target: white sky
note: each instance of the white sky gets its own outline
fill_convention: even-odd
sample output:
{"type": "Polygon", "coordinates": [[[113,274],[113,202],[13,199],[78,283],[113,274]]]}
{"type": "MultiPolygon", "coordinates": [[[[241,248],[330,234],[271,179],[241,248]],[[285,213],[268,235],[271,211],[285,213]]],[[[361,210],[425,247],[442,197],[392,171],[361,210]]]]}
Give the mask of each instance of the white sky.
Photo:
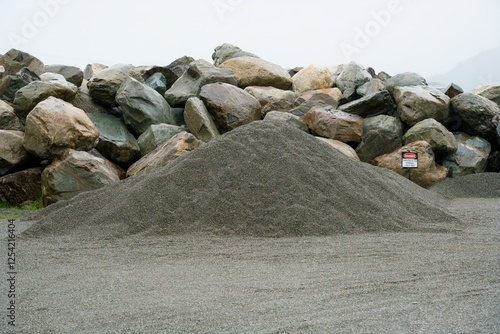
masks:
{"type": "Polygon", "coordinates": [[[284,0],[183,0],[179,1],[157,0],[0,0],[0,53],[4,53],[13,47],[29,52],[47,64],[64,64],[82,67],[89,63],[98,62],[106,64],[129,63],[136,65],[167,65],[177,58],[186,55],[210,61],[214,47],[226,42],[236,45],[265,59],[285,67],[305,66],[311,63],[329,65],[349,62],[341,48],[349,48],[354,60],[367,67],[372,66],[378,71],[383,70],[391,74],[412,70],[426,76],[446,72],[458,63],[483,51],[500,46],[500,0],[366,0],[310,0],[306,1],[284,0]],[[373,13],[388,14],[381,16],[382,22],[378,22],[373,13]]]}

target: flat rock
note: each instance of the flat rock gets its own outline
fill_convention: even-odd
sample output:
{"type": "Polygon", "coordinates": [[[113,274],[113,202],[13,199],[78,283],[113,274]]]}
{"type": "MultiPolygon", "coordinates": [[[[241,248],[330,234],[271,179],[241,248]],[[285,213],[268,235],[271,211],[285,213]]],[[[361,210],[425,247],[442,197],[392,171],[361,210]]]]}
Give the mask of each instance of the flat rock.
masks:
{"type": "Polygon", "coordinates": [[[60,99],[54,97],[50,97],[41,102],[31,111],[26,119],[25,130],[25,134],[23,144],[26,150],[41,158],[46,159],[56,157],[62,153],[68,148],[85,151],[89,151],[97,145],[99,136],[99,131],[84,111],[60,99]]]}
{"type": "Polygon", "coordinates": [[[221,136],[214,121],[204,104],[203,101],[196,97],[191,97],[186,103],[184,111],[184,118],[187,126],[190,132],[194,135],[200,140],[204,142],[208,142],[216,137],[221,136]]]}
{"type": "Polygon", "coordinates": [[[449,170],[449,174],[453,177],[485,172],[487,167],[489,157],[491,150],[491,144],[483,138],[476,136],[470,136],[464,133],[456,133],[455,137],[458,147],[456,152],[447,156],[443,159],[442,164],[449,170]]]}
{"type": "Polygon", "coordinates": [[[327,107],[319,105],[312,108],[304,115],[304,122],[314,134],[324,137],[339,140],[343,142],[360,142],[363,132],[363,120],[361,117],[336,110],[331,107],[327,107]]]}
{"type": "Polygon", "coordinates": [[[408,144],[412,142],[423,140],[428,142],[431,146],[435,154],[439,156],[451,154],[456,152],[458,146],[454,134],[447,130],[445,126],[433,119],[426,119],[416,124],[405,133],[403,137],[404,144],[408,144]]]}
{"type": "Polygon", "coordinates": [[[14,206],[18,206],[26,202],[33,202],[37,200],[42,193],[41,184],[41,180],[42,168],[31,168],[0,177],[0,201],[8,203],[14,206]]]}
{"type": "Polygon", "coordinates": [[[74,66],[64,65],[45,65],[44,70],[46,72],[56,73],[62,75],[65,79],[67,81],[79,87],[80,87],[83,81],[84,76],[83,71],[79,68],[74,66]]]}
{"type": "Polygon", "coordinates": [[[270,86],[280,89],[287,90],[292,87],[292,79],[286,70],[280,66],[259,58],[246,56],[248,57],[239,57],[230,59],[221,64],[219,67],[232,70],[238,81],[238,86],[241,88],[245,88],[249,86],[270,86]]]}
{"type": "Polygon", "coordinates": [[[364,118],[369,117],[380,115],[395,115],[397,108],[396,104],[387,90],[377,92],[373,93],[351,102],[340,106],[338,110],[353,114],[358,115],[364,118]]]}
{"type": "Polygon", "coordinates": [[[314,65],[309,65],[301,70],[296,74],[292,77],[293,85],[293,90],[299,94],[307,91],[327,88],[331,88],[334,83],[333,73],[331,72],[330,68],[326,66],[314,65]]]}
{"type": "Polygon", "coordinates": [[[240,88],[226,83],[215,83],[203,86],[200,93],[200,97],[209,112],[213,117],[218,129],[222,132],[226,132],[234,129],[242,125],[261,119],[260,112],[261,107],[259,101],[254,97],[240,88]]]}
{"type": "Polygon", "coordinates": [[[228,43],[218,46],[214,49],[214,53],[212,54],[212,58],[215,66],[218,66],[230,59],[241,57],[253,57],[258,58],[257,56],[249,52],[243,50],[238,47],[228,43]]]}
{"type": "Polygon", "coordinates": [[[23,127],[20,120],[14,112],[14,108],[10,105],[4,101],[0,100],[0,130],[15,130],[22,131],[23,127]]]}
{"type": "Polygon", "coordinates": [[[24,162],[28,157],[28,152],[24,149],[23,145],[24,133],[20,131],[10,130],[0,130],[0,175],[4,175],[6,173],[10,170],[24,162]]]}
{"type": "Polygon", "coordinates": [[[150,128],[143,133],[137,140],[140,148],[141,157],[146,155],[155,149],[159,146],[166,142],[176,135],[186,130],[182,127],[166,124],[152,124],[150,128]]]}

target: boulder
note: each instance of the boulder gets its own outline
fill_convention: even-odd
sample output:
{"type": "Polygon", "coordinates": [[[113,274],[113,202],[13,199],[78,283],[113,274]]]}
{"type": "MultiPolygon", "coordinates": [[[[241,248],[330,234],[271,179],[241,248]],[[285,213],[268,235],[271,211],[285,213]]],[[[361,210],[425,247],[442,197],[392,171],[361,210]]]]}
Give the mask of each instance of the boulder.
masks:
{"type": "Polygon", "coordinates": [[[404,134],[403,139],[404,144],[408,144],[414,142],[423,140],[428,142],[437,156],[449,155],[457,151],[457,143],[453,133],[447,130],[445,126],[433,119],[427,119],[418,123],[411,128],[404,134]]]}
{"type": "Polygon", "coordinates": [[[286,70],[280,66],[259,58],[253,57],[239,57],[230,59],[221,64],[219,67],[232,70],[238,81],[238,86],[241,88],[245,88],[249,86],[270,86],[280,89],[287,90],[292,87],[292,79],[286,70]]]}
{"type": "Polygon", "coordinates": [[[299,129],[305,132],[309,133],[309,130],[306,124],[299,117],[287,112],[273,111],[269,111],[266,115],[263,120],[266,121],[270,121],[279,123],[283,123],[299,129]]]}
{"type": "Polygon", "coordinates": [[[0,100],[0,130],[15,130],[22,131],[23,127],[19,119],[15,113],[13,107],[4,101],[0,100]]]}
{"type": "Polygon", "coordinates": [[[371,80],[372,80],[372,76],[360,65],[355,62],[350,62],[344,69],[341,74],[337,77],[336,84],[338,88],[342,91],[344,95],[348,92],[353,92],[354,95],[358,88],[371,80]]]}
{"type": "Polygon", "coordinates": [[[167,89],[167,81],[164,75],[163,74],[158,72],[159,73],[155,73],[146,79],[145,84],[156,91],[161,95],[164,96],[165,93],[167,89]]]}
{"type": "Polygon", "coordinates": [[[258,58],[257,56],[251,53],[244,51],[238,47],[230,44],[226,42],[224,45],[218,46],[214,49],[214,53],[212,54],[212,58],[215,66],[218,66],[230,59],[241,57],[253,57],[258,58]]]}
{"type": "Polygon", "coordinates": [[[289,112],[297,116],[301,117],[305,115],[310,109],[316,106],[330,107],[337,110],[338,105],[338,101],[329,94],[325,93],[316,93],[310,97],[309,96],[305,96],[307,93],[303,95],[308,100],[305,100],[302,96],[297,99],[295,103],[297,107],[290,110],[289,112]]]}
{"type": "Polygon", "coordinates": [[[26,68],[38,75],[42,74],[44,71],[44,64],[37,58],[33,56],[28,53],[15,49],[10,49],[7,53],[0,57],[0,65],[4,67],[5,73],[12,74],[17,74],[21,69],[26,68]]]}
{"type": "Polygon", "coordinates": [[[27,159],[28,155],[27,151],[24,149],[23,144],[24,133],[20,131],[10,130],[0,130],[0,175],[4,175],[6,173],[10,170],[24,162],[27,159]]]}
{"type": "Polygon", "coordinates": [[[391,170],[403,176],[408,177],[415,183],[424,188],[428,188],[438,182],[444,180],[447,176],[447,169],[435,162],[435,157],[431,145],[425,141],[417,141],[402,147],[388,154],[377,157],[374,161],[374,165],[391,170]],[[410,170],[402,167],[402,152],[413,152],[418,154],[418,168],[414,168],[410,170]]]}
{"type": "Polygon", "coordinates": [[[20,118],[26,118],[29,112],[40,102],[49,97],[54,97],[69,102],[75,97],[78,89],[75,85],[65,81],[55,80],[49,81],[35,81],[30,83],[16,92],[13,104],[15,112],[20,118]]]}
{"type": "Polygon", "coordinates": [[[363,135],[360,143],[356,148],[357,154],[361,161],[369,163],[373,163],[373,160],[377,157],[394,151],[402,146],[402,137],[403,127],[401,121],[395,117],[384,115],[377,116],[364,119],[363,124],[363,135]]]}
{"type": "Polygon", "coordinates": [[[203,86],[200,93],[200,97],[210,114],[213,116],[215,123],[220,131],[225,132],[232,130],[242,125],[261,119],[260,112],[261,107],[259,101],[254,97],[240,88],[226,83],[215,83],[203,86]]]}
{"type": "Polygon", "coordinates": [[[315,137],[318,139],[324,142],[340,152],[344,155],[359,161],[360,160],[356,152],[352,147],[345,143],[337,140],[327,138],[319,137],[315,137]]]}
{"type": "Polygon", "coordinates": [[[11,205],[18,206],[26,202],[33,202],[37,200],[42,193],[41,184],[41,180],[42,168],[31,168],[0,177],[0,201],[8,203],[11,205]]]}
{"type": "Polygon", "coordinates": [[[126,65],[120,64],[102,70],[94,74],[94,76],[88,81],[87,85],[89,89],[89,94],[95,102],[109,108],[118,106],[116,99],[116,95],[122,84],[130,77],[132,77],[138,80],[142,80],[133,65],[126,65]]]}
{"type": "Polygon", "coordinates": [[[204,85],[218,82],[230,84],[236,86],[238,82],[236,77],[231,70],[218,68],[204,60],[198,60],[191,63],[188,69],[172,86],[165,94],[165,98],[172,107],[184,107],[187,100],[191,97],[199,95],[201,89],[204,85]]]}
{"type": "Polygon", "coordinates": [[[343,142],[360,142],[363,132],[363,119],[359,116],[350,114],[340,111],[328,106],[317,105],[309,110],[304,116],[303,121],[313,133],[323,137],[339,140],[343,142]]]}
{"type": "Polygon", "coordinates": [[[11,103],[14,101],[15,95],[17,91],[30,83],[34,81],[40,81],[39,76],[25,68],[16,74],[6,74],[1,77],[0,84],[0,98],[6,101],[11,103]]]}
{"type": "Polygon", "coordinates": [[[487,84],[489,85],[484,85],[476,88],[471,91],[471,93],[479,95],[488,99],[494,102],[498,105],[500,106],[500,84],[487,84]]]}
{"type": "Polygon", "coordinates": [[[491,144],[483,138],[476,136],[470,136],[464,133],[456,133],[455,136],[458,146],[457,151],[447,156],[443,159],[442,164],[448,169],[449,173],[452,177],[460,176],[477,173],[481,173],[486,171],[488,160],[491,150],[491,144]]]}
{"type": "Polygon", "coordinates": [[[307,91],[327,88],[331,88],[334,83],[333,73],[331,71],[329,67],[316,65],[309,65],[303,69],[293,76],[292,80],[293,84],[293,90],[299,94],[307,91]]]}
{"type": "Polygon", "coordinates": [[[395,115],[396,113],[397,107],[388,91],[384,90],[367,95],[361,98],[346,104],[340,106],[338,110],[353,114],[358,115],[364,118],[369,117],[380,115],[395,115]]]}
{"type": "Polygon", "coordinates": [[[74,66],[62,65],[45,65],[44,70],[45,72],[56,73],[62,75],[65,79],[67,81],[79,87],[80,87],[83,81],[83,76],[84,78],[83,71],[79,68],[74,66]]]}
{"type": "Polygon", "coordinates": [[[96,149],[106,158],[121,165],[129,165],[138,160],[140,156],[140,148],[135,138],[128,130],[124,123],[118,118],[109,114],[101,113],[86,114],[97,128],[99,132],[99,140],[96,149]]]}
{"type": "Polygon", "coordinates": [[[500,121],[500,107],[494,102],[482,96],[470,93],[463,93],[451,99],[451,105],[454,111],[458,114],[460,118],[465,124],[466,133],[473,135],[481,136],[491,141],[496,140],[497,131],[497,127],[500,121]]]}
{"type": "Polygon", "coordinates": [[[405,73],[400,73],[394,76],[389,78],[385,81],[386,85],[386,89],[392,94],[393,94],[395,88],[399,87],[418,86],[428,86],[425,78],[419,74],[411,72],[403,72],[405,73]]]}
{"type": "Polygon", "coordinates": [[[60,74],[50,72],[46,72],[40,75],[40,81],[48,82],[52,81],[67,82],[65,78],[60,74]]]}
{"type": "Polygon", "coordinates": [[[103,64],[97,63],[92,63],[94,64],[89,64],[85,67],[84,72],[84,80],[88,81],[98,73],[108,68],[108,66],[103,64]]]}
{"type": "Polygon", "coordinates": [[[153,124],[166,123],[176,125],[175,117],[169,105],[161,95],[153,89],[142,83],[130,77],[128,77],[117,92],[116,99],[124,118],[125,123],[131,127],[136,133],[141,134],[149,128],[153,124]]]}
{"type": "Polygon", "coordinates": [[[369,81],[357,88],[356,93],[360,96],[364,96],[376,93],[382,91],[386,90],[385,85],[385,83],[381,80],[377,78],[376,78],[369,81]]]}
{"type": "Polygon", "coordinates": [[[339,88],[335,87],[333,88],[327,88],[315,90],[307,91],[301,94],[299,98],[305,101],[309,101],[311,98],[317,94],[325,94],[332,98],[332,99],[336,101],[336,103],[332,103],[331,106],[335,105],[335,109],[339,104],[339,100],[340,101],[342,97],[342,93],[339,88]]]}
{"type": "Polygon", "coordinates": [[[178,134],[186,130],[182,127],[166,124],[152,124],[150,128],[143,133],[137,140],[140,148],[140,153],[142,157],[149,153],[178,134]]]}
{"type": "Polygon", "coordinates": [[[283,90],[272,87],[263,87],[252,86],[245,88],[245,91],[256,98],[262,106],[261,113],[261,117],[264,118],[266,114],[270,111],[288,111],[292,109],[296,100],[298,97],[296,93],[292,91],[288,90],[283,90]]]}
{"type": "Polygon", "coordinates": [[[216,137],[221,136],[214,121],[204,104],[200,99],[196,97],[191,97],[186,103],[184,111],[184,118],[187,126],[190,132],[194,135],[200,140],[204,142],[208,142],[216,137]]]}
{"type": "Polygon", "coordinates": [[[43,159],[53,158],[59,155],[68,148],[85,151],[91,150],[97,145],[99,136],[98,130],[84,111],[60,99],[54,97],[50,97],[41,102],[31,111],[26,119],[24,140],[23,145],[26,150],[43,159]]]}
{"type": "Polygon", "coordinates": [[[403,122],[411,126],[415,125],[419,122],[428,118],[432,118],[438,120],[442,120],[448,117],[450,100],[448,96],[433,87],[423,86],[403,86],[394,88],[393,97],[397,104],[397,111],[400,118],[403,122]]]}
{"type": "Polygon", "coordinates": [[[197,139],[191,134],[187,132],[183,132],[176,135],[166,142],[149,153],[131,166],[130,167],[127,172],[127,177],[146,173],[154,169],[164,166],[175,159],[192,151],[201,146],[203,142],[197,139]]]}
{"type": "Polygon", "coordinates": [[[459,86],[453,83],[452,83],[443,90],[443,91],[450,99],[460,94],[464,93],[463,89],[459,86]]]}
{"type": "Polygon", "coordinates": [[[158,66],[147,66],[141,71],[141,75],[144,80],[148,79],[152,76],[156,74],[162,74],[165,80],[166,89],[169,89],[173,84],[176,81],[180,78],[189,67],[189,65],[196,60],[189,56],[184,56],[177,59],[170,64],[166,66],[162,67],[158,66]]]}
{"type": "Polygon", "coordinates": [[[107,113],[109,110],[103,106],[95,102],[91,97],[89,93],[88,87],[85,85],[81,85],[78,89],[74,99],[71,102],[72,105],[83,110],[87,113],[107,113]]]}
{"type": "Polygon", "coordinates": [[[95,151],[89,152],[79,151],[68,149],[43,170],[41,180],[44,205],[49,205],[57,202],[61,200],[67,200],[83,192],[95,190],[107,185],[120,181],[123,172],[119,173],[119,168],[104,158],[95,151]]]}

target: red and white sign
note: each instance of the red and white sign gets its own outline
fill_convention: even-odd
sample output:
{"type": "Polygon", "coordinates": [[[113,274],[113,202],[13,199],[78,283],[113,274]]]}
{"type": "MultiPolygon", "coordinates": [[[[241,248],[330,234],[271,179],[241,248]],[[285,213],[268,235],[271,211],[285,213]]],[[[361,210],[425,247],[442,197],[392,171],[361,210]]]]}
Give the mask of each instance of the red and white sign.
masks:
{"type": "Polygon", "coordinates": [[[410,152],[402,152],[402,168],[418,168],[418,153],[410,152]]]}

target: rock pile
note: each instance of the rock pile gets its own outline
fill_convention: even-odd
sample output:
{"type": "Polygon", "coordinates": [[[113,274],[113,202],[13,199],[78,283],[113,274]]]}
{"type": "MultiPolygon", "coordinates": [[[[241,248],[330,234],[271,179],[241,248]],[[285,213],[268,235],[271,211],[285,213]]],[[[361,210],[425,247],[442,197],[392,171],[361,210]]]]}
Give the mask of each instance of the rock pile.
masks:
{"type": "Polygon", "coordinates": [[[13,49],[0,56],[0,200],[12,203],[33,200],[42,193],[46,205],[88,191],[165,164],[249,123],[259,121],[288,124],[312,135],[327,139],[327,143],[355,159],[392,170],[406,177],[408,171],[401,168],[401,152],[412,150],[419,153],[420,165],[411,180],[423,187],[429,187],[445,178],[484,172],[500,172],[500,129],[499,84],[480,87],[467,94],[454,84],[444,88],[428,84],[422,76],[410,72],[390,75],[353,63],[331,66],[312,65],[288,70],[232,45],[226,44],[215,48],[213,62],[184,56],[165,66],[139,66],[120,64],[109,67],[101,64],[89,64],[83,71],[73,66],[47,65],[32,55],[13,49]],[[4,186],[3,178],[33,168],[51,171],[29,175],[40,175],[40,179],[31,176],[26,179],[26,189],[39,189],[34,191],[16,193],[4,186]],[[98,183],[89,172],[97,169],[101,170],[98,183]]]}

